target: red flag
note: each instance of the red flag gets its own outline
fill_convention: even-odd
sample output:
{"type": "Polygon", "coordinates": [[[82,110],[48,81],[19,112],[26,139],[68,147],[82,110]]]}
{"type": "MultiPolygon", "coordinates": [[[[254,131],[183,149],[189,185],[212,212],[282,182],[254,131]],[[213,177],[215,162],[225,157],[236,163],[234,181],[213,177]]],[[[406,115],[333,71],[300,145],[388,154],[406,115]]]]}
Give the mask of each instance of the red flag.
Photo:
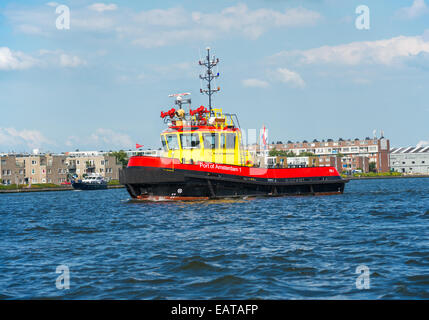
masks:
{"type": "Polygon", "coordinates": [[[137,144],[136,142],[136,149],[142,148],[143,146],[144,145],[137,144]]]}

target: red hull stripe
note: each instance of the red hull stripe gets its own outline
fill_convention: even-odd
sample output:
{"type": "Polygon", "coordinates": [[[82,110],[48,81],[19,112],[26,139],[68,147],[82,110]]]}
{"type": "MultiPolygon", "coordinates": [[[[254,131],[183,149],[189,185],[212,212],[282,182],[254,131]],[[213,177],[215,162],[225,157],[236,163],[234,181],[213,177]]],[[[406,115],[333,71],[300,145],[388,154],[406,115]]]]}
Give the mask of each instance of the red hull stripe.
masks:
{"type": "Polygon", "coordinates": [[[316,167],[296,168],[274,169],[256,168],[203,162],[199,162],[196,164],[181,164],[178,159],[165,158],[161,157],[135,156],[130,158],[128,165],[128,167],[150,167],[170,169],[185,170],[235,175],[240,176],[244,176],[252,178],[264,178],[271,179],[292,178],[321,177],[328,177],[333,176],[338,177],[339,175],[335,167],[316,167]]]}

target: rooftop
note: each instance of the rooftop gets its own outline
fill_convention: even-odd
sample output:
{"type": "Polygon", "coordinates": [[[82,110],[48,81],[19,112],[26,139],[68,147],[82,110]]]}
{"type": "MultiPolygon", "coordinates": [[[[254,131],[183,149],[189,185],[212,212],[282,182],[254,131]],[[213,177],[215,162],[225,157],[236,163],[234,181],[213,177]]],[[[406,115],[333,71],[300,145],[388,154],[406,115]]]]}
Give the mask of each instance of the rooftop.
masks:
{"type": "Polygon", "coordinates": [[[429,146],[423,146],[425,147],[419,146],[415,146],[417,147],[411,146],[410,147],[406,147],[392,148],[391,150],[391,154],[397,154],[414,153],[412,154],[421,153],[429,153],[429,146]]]}

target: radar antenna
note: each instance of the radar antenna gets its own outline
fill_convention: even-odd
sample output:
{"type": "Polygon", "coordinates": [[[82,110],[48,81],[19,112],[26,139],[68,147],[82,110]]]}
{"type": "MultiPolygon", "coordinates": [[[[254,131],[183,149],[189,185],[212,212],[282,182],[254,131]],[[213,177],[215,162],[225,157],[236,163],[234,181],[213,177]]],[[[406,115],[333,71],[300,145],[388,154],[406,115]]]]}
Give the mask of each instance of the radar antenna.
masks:
{"type": "Polygon", "coordinates": [[[200,78],[201,79],[207,81],[207,89],[200,89],[200,93],[205,94],[207,94],[209,98],[209,108],[210,116],[212,113],[212,104],[211,106],[212,95],[217,92],[220,91],[220,87],[213,89],[211,83],[214,79],[219,77],[219,73],[213,74],[213,73],[212,69],[218,64],[219,60],[219,59],[214,56],[210,57],[210,48],[208,47],[206,48],[207,52],[207,55],[205,60],[200,60],[199,63],[200,66],[205,66],[206,70],[205,74],[199,76],[200,78]]]}
{"type": "Polygon", "coordinates": [[[177,104],[181,110],[182,108],[182,104],[191,104],[191,98],[186,99],[182,98],[185,96],[189,96],[191,94],[189,93],[179,93],[177,94],[170,94],[169,97],[173,97],[176,98],[175,102],[176,106],[177,104]]]}

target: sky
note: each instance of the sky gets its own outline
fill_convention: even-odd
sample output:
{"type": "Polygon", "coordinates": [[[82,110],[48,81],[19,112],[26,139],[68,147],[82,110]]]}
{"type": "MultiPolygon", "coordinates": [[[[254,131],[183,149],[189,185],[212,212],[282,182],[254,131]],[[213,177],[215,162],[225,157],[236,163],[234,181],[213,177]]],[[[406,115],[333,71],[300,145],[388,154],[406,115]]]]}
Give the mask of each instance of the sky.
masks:
{"type": "Polygon", "coordinates": [[[160,147],[159,134],[165,127],[159,113],[171,108],[175,102],[167,96],[172,93],[191,92],[193,108],[207,104],[207,96],[201,95],[198,60],[205,55],[205,48],[209,46],[220,62],[218,68],[220,76],[216,84],[222,90],[214,96],[214,106],[230,113],[237,113],[244,131],[267,127],[270,141],[292,141],[373,137],[373,131],[390,139],[391,147],[419,145],[429,145],[429,0],[339,0],[167,1],[140,1],[126,0],[107,2],[76,0],[53,2],[36,0],[18,1],[1,0],[0,6],[0,152],[30,152],[36,148],[43,152],[61,152],[78,150],[134,150],[136,142],[152,149],[160,147]],[[369,15],[357,9],[360,5],[367,5],[369,15]],[[69,13],[69,27],[67,21],[64,5],[69,13]]]}

